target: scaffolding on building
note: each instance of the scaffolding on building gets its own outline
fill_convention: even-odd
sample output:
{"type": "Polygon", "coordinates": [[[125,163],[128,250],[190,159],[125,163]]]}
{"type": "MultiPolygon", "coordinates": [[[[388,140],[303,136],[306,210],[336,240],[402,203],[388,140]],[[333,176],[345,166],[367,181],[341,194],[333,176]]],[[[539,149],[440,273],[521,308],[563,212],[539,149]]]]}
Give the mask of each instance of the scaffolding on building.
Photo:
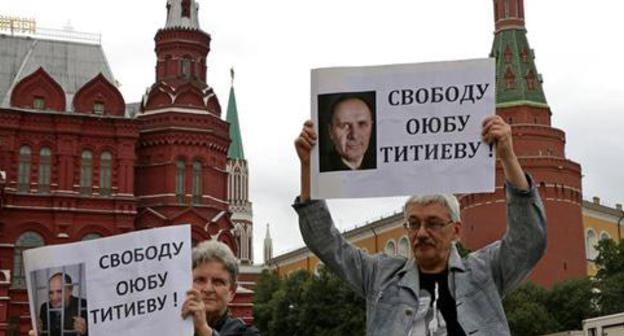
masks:
{"type": "Polygon", "coordinates": [[[12,16],[0,15],[0,36],[4,30],[12,36],[26,36],[34,38],[69,41],[74,42],[96,44],[101,44],[101,34],[75,31],[70,27],[63,29],[42,28],[37,26],[37,21],[33,18],[23,18],[12,16]]]}

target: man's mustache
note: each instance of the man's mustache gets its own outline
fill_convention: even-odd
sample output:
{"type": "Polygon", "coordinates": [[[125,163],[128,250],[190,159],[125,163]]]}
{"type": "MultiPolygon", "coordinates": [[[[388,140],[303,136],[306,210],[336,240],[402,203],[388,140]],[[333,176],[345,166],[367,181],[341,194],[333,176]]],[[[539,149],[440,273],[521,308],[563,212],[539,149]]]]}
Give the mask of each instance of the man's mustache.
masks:
{"type": "Polygon", "coordinates": [[[435,243],[430,239],[426,237],[421,237],[423,238],[418,238],[415,242],[414,246],[416,247],[429,245],[430,246],[435,246],[435,243]]]}

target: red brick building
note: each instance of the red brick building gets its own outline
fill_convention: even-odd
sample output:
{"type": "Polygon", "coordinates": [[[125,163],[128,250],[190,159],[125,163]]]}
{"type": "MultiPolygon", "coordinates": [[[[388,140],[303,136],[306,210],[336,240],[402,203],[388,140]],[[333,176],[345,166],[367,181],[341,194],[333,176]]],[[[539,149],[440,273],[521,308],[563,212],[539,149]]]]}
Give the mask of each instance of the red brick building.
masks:
{"type": "MultiPolygon", "coordinates": [[[[548,219],[548,245],[545,255],[529,278],[545,287],[569,278],[579,278],[587,275],[587,266],[585,260],[582,203],[581,166],[565,157],[565,132],[550,125],[552,112],[546,101],[542,86],[542,81],[534,62],[535,55],[528,42],[526,35],[523,0],[494,0],[495,26],[495,36],[491,57],[496,57],[497,114],[511,124],[514,137],[514,148],[523,167],[532,174],[542,196],[548,219]]],[[[505,223],[499,220],[505,216],[505,209],[502,168],[499,163],[496,172],[496,192],[491,194],[477,194],[465,195],[460,199],[464,224],[462,241],[471,249],[482,247],[497,239],[504,233],[505,223]]]]}
{"type": "Polygon", "coordinates": [[[22,250],[43,245],[66,243],[118,234],[134,230],[179,224],[191,224],[193,242],[214,239],[227,243],[243,263],[240,287],[232,308],[236,315],[251,320],[253,278],[259,271],[252,266],[251,205],[247,197],[247,165],[244,159],[233,88],[231,92],[228,122],[221,119],[221,108],[215,93],[206,81],[206,59],[210,50],[210,35],[199,29],[198,6],[194,0],[168,0],[166,25],[156,33],[156,80],[140,103],[125,104],[99,42],[41,39],[34,36],[0,35],[0,171],[4,172],[0,179],[0,335],[23,335],[29,328],[28,304],[22,261],[22,250]],[[236,148],[234,157],[227,156],[231,145],[236,148]],[[238,215],[239,209],[244,210],[244,216],[238,215]]]}

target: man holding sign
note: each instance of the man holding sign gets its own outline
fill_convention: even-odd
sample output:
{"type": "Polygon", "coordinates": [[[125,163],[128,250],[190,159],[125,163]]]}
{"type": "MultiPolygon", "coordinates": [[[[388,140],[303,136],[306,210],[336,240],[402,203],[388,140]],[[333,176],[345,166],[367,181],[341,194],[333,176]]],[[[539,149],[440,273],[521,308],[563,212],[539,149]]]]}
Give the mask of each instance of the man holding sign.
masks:
{"type": "Polygon", "coordinates": [[[346,241],[335,227],[324,201],[310,199],[311,152],[318,142],[313,122],[307,121],[294,144],[301,163],[301,193],[294,206],[299,215],[300,229],[307,246],[335,273],[367,300],[367,335],[474,335],[511,335],[501,302],[503,297],[513,291],[531,270],[543,255],[546,244],[545,216],[539,195],[531,178],[524,173],[513,150],[511,127],[498,116],[485,118],[482,125],[482,137],[485,142],[496,145],[496,153],[502,164],[507,182],[506,189],[508,208],[507,217],[508,229],[502,239],[461,259],[454,244],[459,237],[462,224],[457,199],[452,195],[414,196],[407,201],[404,208],[405,225],[410,241],[414,259],[367,254],[346,241]]]}

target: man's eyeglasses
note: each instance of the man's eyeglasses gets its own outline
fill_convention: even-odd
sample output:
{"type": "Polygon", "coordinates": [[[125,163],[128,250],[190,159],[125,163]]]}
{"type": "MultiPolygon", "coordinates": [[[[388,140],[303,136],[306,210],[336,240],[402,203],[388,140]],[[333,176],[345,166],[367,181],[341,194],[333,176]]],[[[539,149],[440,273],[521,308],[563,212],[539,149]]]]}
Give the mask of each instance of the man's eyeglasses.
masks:
{"type": "MultiPolygon", "coordinates": [[[[424,221],[424,226],[425,230],[432,232],[438,232],[448,225],[454,222],[453,220],[449,220],[447,223],[442,220],[432,219],[430,220],[424,221]]],[[[422,222],[416,219],[411,219],[406,222],[402,225],[408,230],[414,232],[419,230],[423,224],[422,222]]]]}

